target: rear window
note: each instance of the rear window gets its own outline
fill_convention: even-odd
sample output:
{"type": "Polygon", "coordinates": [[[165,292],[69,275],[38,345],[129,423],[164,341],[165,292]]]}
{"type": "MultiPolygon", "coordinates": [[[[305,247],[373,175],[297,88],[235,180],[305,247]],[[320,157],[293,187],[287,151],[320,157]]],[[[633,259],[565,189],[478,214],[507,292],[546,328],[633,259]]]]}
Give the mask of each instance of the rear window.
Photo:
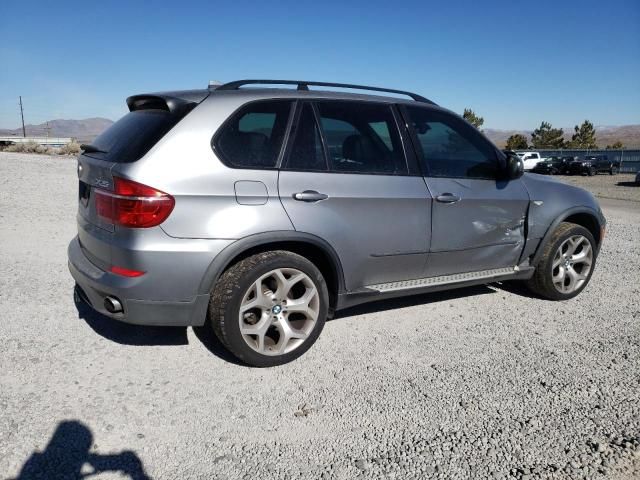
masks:
{"type": "Polygon", "coordinates": [[[143,156],[170,130],[176,125],[183,115],[177,115],[165,110],[148,109],[130,112],[120,119],[93,141],[91,145],[107,153],[93,152],[85,153],[85,155],[117,163],[126,163],[135,162],[143,156]]]}

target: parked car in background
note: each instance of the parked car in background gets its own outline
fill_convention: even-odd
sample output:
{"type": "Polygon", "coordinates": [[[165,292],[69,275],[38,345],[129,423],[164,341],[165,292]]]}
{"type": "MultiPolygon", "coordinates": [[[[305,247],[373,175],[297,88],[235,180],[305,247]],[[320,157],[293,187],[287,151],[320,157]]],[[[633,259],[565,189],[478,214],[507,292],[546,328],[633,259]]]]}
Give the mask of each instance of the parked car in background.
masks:
{"type": "Polygon", "coordinates": [[[640,172],[639,170],[636,174],[635,181],[636,185],[639,186],[640,186],[640,172]]]}
{"type": "Polygon", "coordinates": [[[567,174],[568,172],[570,163],[574,161],[577,157],[565,156],[551,156],[537,163],[535,167],[531,171],[534,173],[554,175],[561,174],[567,174]]]}
{"type": "MultiPolygon", "coordinates": [[[[319,337],[326,320],[339,310],[365,302],[498,281],[521,280],[538,295],[551,300],[567,300],[579,294],[590,282],[607,223],[594,196],[585,190],[537,175],[524,175],[521,158],[505,154],[466,120],[414,93],[372,87],[287,80],[243,80],[199,90],[136,95],[127,99],[129,112],[83,149],[78,159],[77,235],[68,246],[69,269],[77,284],[76,300],[115,320],[144,325],[203,326],[213,332],[230,352],[247,364],[264,367],[286,363],[305,353],[319,337]],[[409,99],[312,89],[308,86],[346,88],[406,95],[409,99]],[[294,88],[256,88],[255,84],[289,85],[294,88]]],[[[354,342],[350,345],[355,355],[360,347],[354,342]]]]}
{"type": "Polygon", "coordinates": [[[620,162],[611,160],[608,157],[608,155],[598,155],[594,156],[590,156],[585,158],[590,160],[594,165],[596,169],[596,173],[608,173],[611,175],[615,175],[619,172],[620,166],[620,162]]]}
{"type": "Polygon", "coordinates": [[[597,173],[595,166],[591,160],[584,158],[586,159],[578,159],[570,163],[569,168],[568,175],[585,175],[592,176],[597,173]]]}
{"type": "Polygon", "coordinates": [[[518,152],[517,155],[522,159],[524,166],[525,171],[530,171],[541,161],[545,159],[541,156],[539,152],[518,152]]]}
{"type": "Polygon", "coordinates": [[[584,157],[584,159],[580,161],[572,162],[570,166],[570,174],[578,174],[591,176],[601,172],[608,173],[611,175],[615,175],[619,172],[620,162],[609,160],[608,155],[589,155],[584,157]]]}

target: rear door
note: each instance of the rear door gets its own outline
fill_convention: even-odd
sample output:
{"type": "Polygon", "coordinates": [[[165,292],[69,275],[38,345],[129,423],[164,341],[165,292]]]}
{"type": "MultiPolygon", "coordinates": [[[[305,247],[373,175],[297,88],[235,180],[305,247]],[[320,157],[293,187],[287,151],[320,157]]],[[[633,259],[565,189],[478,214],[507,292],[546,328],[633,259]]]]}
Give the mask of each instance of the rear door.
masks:
{"type": "Polygon", "coordinates": [[[326,241],[334,248],[342,263],[347,290],[352,290],[375,283],[416,278],[421,276],[429,247],[431,200],[424,181],[414,168],[409,168],[405,154],[405,144],[398,128],[397,117],[391,105],[368,102],[324,101],[300,103],[279,181],[280,198],[296,230],[315,235],[326,241]]]}
{"type": "Polygon", "coordinates": [[[403,110],[412,131],[412,135],[425,173],[425,181],[434,199],[432,210],[432,230],[429,260],[424,276],[432,276],[481,271],[516,266],[524,245],[526,213],[530,199],[521,179],[501,180],[502,167],[497,149],[472,126],[453,114],[432,108],[408,106],[403,110]]]}

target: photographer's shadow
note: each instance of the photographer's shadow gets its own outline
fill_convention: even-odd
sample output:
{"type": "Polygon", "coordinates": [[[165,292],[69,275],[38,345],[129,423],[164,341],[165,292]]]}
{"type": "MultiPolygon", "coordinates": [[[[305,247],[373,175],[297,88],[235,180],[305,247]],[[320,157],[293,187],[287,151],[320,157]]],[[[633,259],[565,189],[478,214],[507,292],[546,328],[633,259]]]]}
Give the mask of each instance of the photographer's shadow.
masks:
{"type": "Polygon", "coordinates": [[[36,451],[25,462],[18,476],[13,480],[58,479],[73,480],[86,478],[105,472],[117,472],[133,480],[147,480],[151,478],[145,473],[141,460],[134,451],[125,451],[115,454],[104,455],[90,452],[93,441],[93,435],[89,428],[80,422],[72,420],[60,422],[43,452],[36,451]]]}

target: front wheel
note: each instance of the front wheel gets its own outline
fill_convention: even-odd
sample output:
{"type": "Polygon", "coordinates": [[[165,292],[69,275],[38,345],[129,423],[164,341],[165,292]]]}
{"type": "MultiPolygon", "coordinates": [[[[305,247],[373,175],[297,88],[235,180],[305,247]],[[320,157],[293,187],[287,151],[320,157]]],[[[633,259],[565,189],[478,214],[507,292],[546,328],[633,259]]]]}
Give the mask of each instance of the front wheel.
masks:
{"type": "Polygon", "coordinates": [[[579,225],[567,222],[563,222],[558,226],[545,246],[540,260],[537,265],[533,277],[527,281],[527,285],[534,293],[551,300],[564,300],[572,298],[579,294],[587,285],[595,268],[596,256],[596,244],[593,235],[585,228],[579,225]]]}
{"type": "Polygon", "coordinates": [[[228,350],[245,363],[259,367],[275,366],[290,362],[305,353],[314,343],[323,329],[328,309],[328,289],[322,274],[315,265],[302,256],[286,251],[272,251],[254,255],[239,262],[226,271],[217,283],[212,293],[207,319],[215,333],[228,350]]]}

